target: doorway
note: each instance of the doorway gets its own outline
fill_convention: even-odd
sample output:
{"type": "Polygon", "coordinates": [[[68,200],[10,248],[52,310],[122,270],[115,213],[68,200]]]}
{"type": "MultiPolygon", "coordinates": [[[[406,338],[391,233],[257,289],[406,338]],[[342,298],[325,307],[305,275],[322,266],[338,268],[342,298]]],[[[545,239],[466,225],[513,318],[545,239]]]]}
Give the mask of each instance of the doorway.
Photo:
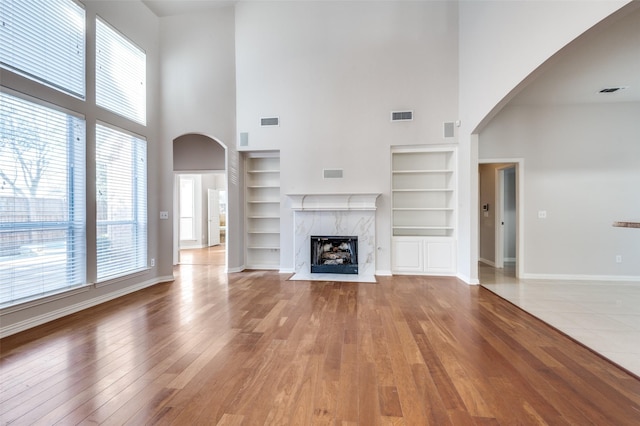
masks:
{"type": "Polygon", "coordinates": [[[524,269],[524,260],[523,255],[524,239],[522,234],[523,198],[524,200],[523,181],[524,162],[520,159],[505,161],[479,161],[479,200],[480,204],[479,227],[479,261],[496,269],[503,269],[516,277],[522,276],[524,269]]]}
{"type": "Polygon", "coordinates": [[[224,252],[225,271],[228,259],[228,253],[226,249],[228,239],[227,228],[227,182],[227,156],[226,147],[214,139],[200,134],[186,134],[173,140],[173,159],[174,181],[173,204],[174,217],[173,224],[173,264],[176,265],[183,262],[183,255],[188,251],[217,247],[216,252],[224,252]]]}

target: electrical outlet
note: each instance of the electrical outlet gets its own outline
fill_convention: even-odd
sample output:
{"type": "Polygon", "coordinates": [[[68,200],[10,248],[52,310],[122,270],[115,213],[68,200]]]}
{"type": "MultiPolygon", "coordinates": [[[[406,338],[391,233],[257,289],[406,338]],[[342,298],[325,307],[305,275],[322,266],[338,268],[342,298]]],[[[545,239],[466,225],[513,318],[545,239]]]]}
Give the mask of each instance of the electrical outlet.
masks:
{"type": "Polygon", "coordinates": [[[616,263],[622,263],[622,255],[616,255],[616,263]]]}
{"type": "Polygon", "coordinates": [[[155,266],[155,260],[156,259],[152,258],[150,260],[150,266],[153,267],[155,266]]]}
{"type": "Polygon", "coordinates": [[[541,219],[546,219],[547,215],[547,212],[543,210],[539,210],[541,211],[538,211],[538,218],[541,219]]]}
{"type": "Polygon", "coordinates": [[[160,219],[167,220],[165,219],[169,219],[169,215],[168,211],[160,211],[160,219]]]}

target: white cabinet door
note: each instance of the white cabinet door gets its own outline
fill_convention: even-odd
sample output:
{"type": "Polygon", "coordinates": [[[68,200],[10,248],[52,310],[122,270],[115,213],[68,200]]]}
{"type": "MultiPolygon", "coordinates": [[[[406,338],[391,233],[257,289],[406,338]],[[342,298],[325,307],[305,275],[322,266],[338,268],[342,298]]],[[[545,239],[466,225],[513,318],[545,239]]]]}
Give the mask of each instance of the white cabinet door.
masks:
{"type": "Polygon", "coordinates": [[[442,273],[451,274],[455,273],[455,250],[453,240],[427,240],[424,241],[425,245],[425,272],[432,273],[442,273]]]}
{"type": "Polygon", "coordinates": [[[424,256],[423,249],[424,247],[422,238],[413,238],[409,237],[405,238],[397,237],[393,238],[392,263],[392,270],[398,272],[422,272],[424,268],[424,256]]]}

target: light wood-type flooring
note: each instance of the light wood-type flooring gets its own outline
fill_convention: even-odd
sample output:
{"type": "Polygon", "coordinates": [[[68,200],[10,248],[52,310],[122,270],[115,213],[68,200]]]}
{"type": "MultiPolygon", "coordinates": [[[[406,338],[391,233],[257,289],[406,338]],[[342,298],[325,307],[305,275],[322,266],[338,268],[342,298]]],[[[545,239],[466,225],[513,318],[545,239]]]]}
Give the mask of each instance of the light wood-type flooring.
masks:
{"type": "Polygon", "coordinates": [[[0,340],[0,423],[54,425],[96,424],[255,425],[396,425],[640,425],[640,380],[480,286],[469,286],[453,278],[404,276],[378,277],[378,284],[287,281],[287,275],[263,271],[223,274],[221,249],[213,248],[184,252],[174,282],[162,284],[0,340]]]}

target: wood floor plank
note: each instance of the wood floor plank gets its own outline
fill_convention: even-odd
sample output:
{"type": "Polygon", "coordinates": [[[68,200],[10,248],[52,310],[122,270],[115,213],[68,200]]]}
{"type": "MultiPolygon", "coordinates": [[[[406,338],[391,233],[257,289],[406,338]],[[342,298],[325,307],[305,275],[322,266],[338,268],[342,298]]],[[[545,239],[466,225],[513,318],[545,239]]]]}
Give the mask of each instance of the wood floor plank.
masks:
{"type": "Polygon", "coordinates": [[[516,424],[583,425],[594,424],[637,425],[640,418],[640,380],[490,292],[449,277],[400,276],[378,277],[377,283],[287,281],[287,275],[265,270],[225,274],[220,247],[189,251],[181,265],[174,270],[176,281],[155,286],[0,340],[0,424],[227,425],[293,424],[298,425],[507,425],[516,424]]]}

